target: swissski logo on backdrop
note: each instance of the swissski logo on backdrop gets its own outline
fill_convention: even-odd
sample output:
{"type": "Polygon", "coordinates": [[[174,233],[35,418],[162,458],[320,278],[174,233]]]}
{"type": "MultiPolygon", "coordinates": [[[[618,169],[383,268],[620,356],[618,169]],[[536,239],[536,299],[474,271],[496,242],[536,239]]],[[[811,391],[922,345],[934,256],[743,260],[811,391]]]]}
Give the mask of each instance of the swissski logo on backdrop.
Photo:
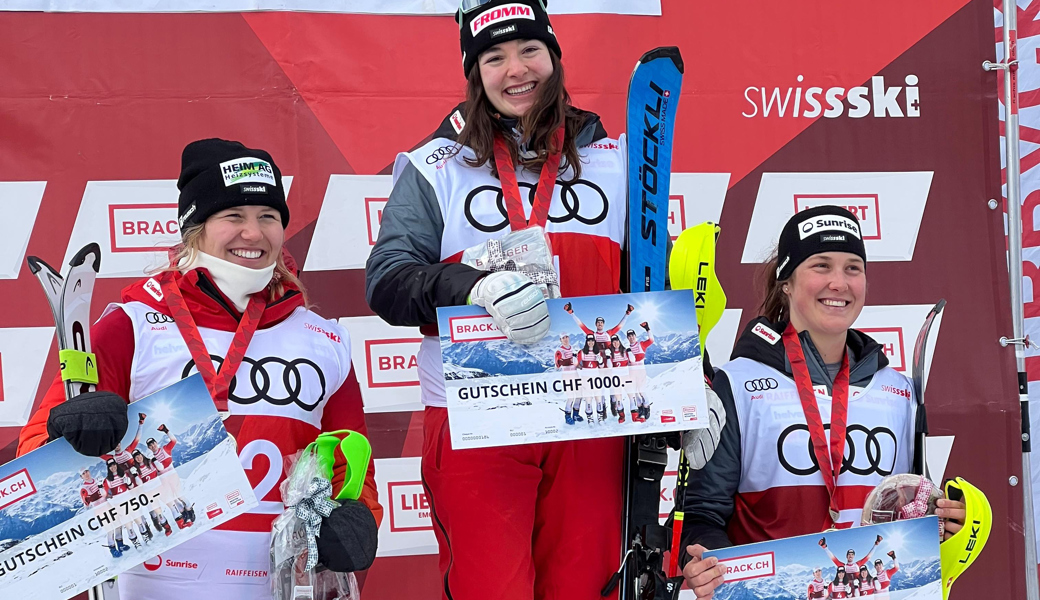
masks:
{"type": "Polygon", "coordinates": [[[794,214],[815,206],[832,205],[845,207],[859,218],[867,254],[871,261],[908,261],[912,259],[933,175],[931,171],[912,172],[798,173],[763,173],[742,256],[742,263],[763,263],[775,248],[782,225],[794,214]]]}
{"type": "Polygon", "coordinates": [[[377,240],[382,212],[392,188],[392,177],[388,175],[331,175],[326,192],[314,230],[303,271],[322,271],[364,268],[372,248],[377,240]]]}
{"type": "Polygon", "coordinates": [[[380,501],[386,509],[379,530],[378,556],[405,556],[437,553],[437,545],[431,513],[431,503],[422,485],[420,468],[421,460],[417,457],[375,459],[376,482],[380,501]]]}
{"type": "Polygon", "coordinates": [[[909,73],[903,79],[904,86],[891,84],[893,80],[886,81],[884,76],[878,75],[871,77],[870,86],[857,86],[847,89],[837,86],[822,88],[805,81],[802,75],[797,76],[796,85],[784,88],[748,86],[743,93],[747,105],[741,113],[746,118],[818,117],[835,118],[845,116],[852,118],[877,117],[920,117],[919,77],[909,73]]]}
{"type": "Polygon", "coordinates": [[[416,328],[390,326],[377,316],[343,317],[338,321],[350,332],[351,354],[364,402],[366,412],[393,412],[422,410],[419,388],[417,353],[423,337],[416,328]]]}
{"type": "MultiPolygon", "coordinates": [[[[180,242],[180,230],[177,223],[178,192],[175,180],[157,180],[88,181],[79,208],[64,260],[66,264],[78,250],[88,243],[97,241],[102,243],[102,260],[99,278],[142,277],[146,271],[166,264],[168,249],[180,242]]],[[[284,176],[282,180],[287,196],[291,187],[292,176],[284,176]]]]}

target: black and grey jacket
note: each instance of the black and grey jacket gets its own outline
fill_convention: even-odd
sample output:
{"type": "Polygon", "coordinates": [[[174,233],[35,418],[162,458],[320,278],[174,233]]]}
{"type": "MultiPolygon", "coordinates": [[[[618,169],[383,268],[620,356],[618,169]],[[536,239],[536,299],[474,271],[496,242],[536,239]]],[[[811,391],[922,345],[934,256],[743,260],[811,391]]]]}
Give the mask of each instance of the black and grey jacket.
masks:
{"type": "MultiPolygon", "coordinates": [[[[792,423],[805,423],[798,400],[791,400],[791,367],[780,337],[788,323],[771,323],[762,317],[749,323],[735,345],[732,355],[733,360],[716,372],[711,385],[725,407],[727,418],[717,450],[703,470],[691,472],[684,503],[683,546],[698,543],[708,548],[720,548],[751,541],[763,532],[734,531],[733,526],[742,527],[733,521],[738,489],[749,470],[770,472],[782,470],[778,454],[784,439],[761,438],[755,446],[759,462],[768,459],[769,464],[745,464],[750,458],[742,456],[742,430],[756,425],[740,423],[741,411],[748,406],[747,398],[759,403],[782,402],[771,399],[769,390],[780,387],[775,398],[781,398],[780,392],[788,394],[785,410],[795,416],[785,416],[792,423]],[[752,373],[742,381],[732,381],[727,369],[739,359],[751,359],[740,364],[742,373],[752,373]],[[765,326],[775,337],[773,342],[752,332],[756,326],[765,326]],[[746,386],[756,381],[764,383],[749,389],[763,389],[765,393],[751,392],[745,395],[746,386]],[[745,401],[739,404],[735,399],[737,390],[745,401]],[[785,375],[788,381],[776,381],[785,375]]],[[[883,395],[883,403],[892,414],[887,422],[895,432],[891,439],[898,448],[885,457],[896,469],[906,461],[907,426],[912,437],[914,407],[909,383],[904,376],[889,369],[870,393],[883,395]],[[892,387],[891,393],[879,390],[892,387]]],[[[847,349],[850,362],[850,388],[866,388],[889,363],[879,344],[862,332],[850,329],[847,336],[847,349]]],[[[827,395],[832,394],[832,382],[825,365],[807,332],[801,332],[799,336],[813,385],[826,387],[827,395]]],[[[790,524],[796,531],[801,525],[815,532],[823,516],[802,517],[803,506],[789,506],[790,524]]],[[[874,408],[850,408],[849,424],[874,408]]],[[[806,487],[804,496],[819,503],[819,488],[806,487]]],[[[823,485],[823,478],[817,474],[806,486],[823,485]]],[[[755,412],[756,419],[769,419],[768,412],[755,412]]],[[[768,435],[776,434],[767,426],[768,435]]],[[[869,483],[856,480],[855,485],[869,483]]],[[[784,532],[780,537],[795,534],[784,532]]]]}
{"type": "MultiPolygon", "coordinates": [[[[366,299],[371,309],[389,324],[399,326],[416,326],[436,323],[436,307],[463,305],[476,282],[487,273],[462,264],[441,262],[441,245],[445,222],[432,185],[415,166],[408,164],[400,171],[383,212],[378,238],[366,265],[366,299]]],[[[576,139],[576,144],[581,147],[607,137],[599,116],[585,111],[585,122],[576,139]]],[[[457,136],[450,120],[455,111],[466,112],[463,102],[449,113],[432,137],[456,142],[457,136]]]]}

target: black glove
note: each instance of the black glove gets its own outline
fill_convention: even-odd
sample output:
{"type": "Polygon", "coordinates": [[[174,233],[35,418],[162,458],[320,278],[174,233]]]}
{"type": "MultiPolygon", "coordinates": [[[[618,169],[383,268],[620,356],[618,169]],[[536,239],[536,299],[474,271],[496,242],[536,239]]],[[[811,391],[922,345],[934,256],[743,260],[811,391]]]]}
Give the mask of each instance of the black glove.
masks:
{"type": "Polygon", "coordinates": [[[97,391],[81,394],[52,408],[49,414],[47,424],[48,435],[51,440],[64,437],[76,451],[84,455],[96,457],[112,451],[126,433],[128,427],[127,410],[127,401],[115,393],[104,391],[97,391]]]}
{"type": "Polygon", "coordinates": [[[376,556],[378,536],[378,528],[374,517],[370,510],[361,502],[353,500],[346,500],[327,517],[323,519],[319,535],[316,540],[319,562],[332,571],[348,573],[365,570],[371,566],[376,556]]]}

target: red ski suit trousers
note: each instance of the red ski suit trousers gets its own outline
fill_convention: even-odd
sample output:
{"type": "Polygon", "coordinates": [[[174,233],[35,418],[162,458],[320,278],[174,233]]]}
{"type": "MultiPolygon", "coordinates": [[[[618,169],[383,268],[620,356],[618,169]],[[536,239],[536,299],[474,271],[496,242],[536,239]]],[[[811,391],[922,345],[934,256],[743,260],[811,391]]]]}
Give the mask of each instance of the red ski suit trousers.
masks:
{"type": "Polygon", "coordinates": [[[425,408],[422,475],[438,543],[444,600],[598,600],[600,591],[619,565],[621,536],[623,437],[478,449],[452,450],[446,408],[425,408]]]}

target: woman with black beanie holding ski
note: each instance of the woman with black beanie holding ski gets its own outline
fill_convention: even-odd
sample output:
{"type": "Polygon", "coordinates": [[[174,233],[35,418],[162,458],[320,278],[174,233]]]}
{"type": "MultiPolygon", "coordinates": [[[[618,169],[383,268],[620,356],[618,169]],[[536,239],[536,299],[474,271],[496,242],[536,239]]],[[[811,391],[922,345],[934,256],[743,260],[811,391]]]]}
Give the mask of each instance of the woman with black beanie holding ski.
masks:
{"type": "MultiPolygon", "coordinates": [[[[691,558],[684,570],[687,583],[699,598],[709,598],[725,578],[715,558],[701,560],[704,550],[801,535],[859,522],[865,498],[886,474],[910,472],[914,450],[915,398],[910,379],[890,367],[881,346],[867,334],[850,328],[863,309],[867,291],[866,252],[858,220],[850,211],[834,206],[820,206],[795,214],[782,229],[776,256],[765,266],[765,295],[758,318],[749,323],[735,345],[730,362],[722,366],[711,384],[726,408],[727,419],[717,451],[703,470],[692,473],[685,497],[683,542],[691,558]]],[[[958,531],[965,512],[961,502],[940,499],[937,515],[947,519],[947,531],[958,531]]]]}
{"type": "MultiPolygon", "coordinates": [[[[111,451],[127,432],[127,402],[141,399],[200,370],[218,409],[225,413],[224,427],[235,437],[242,462],[249,470],[260,506],[163,553],[164,560],[198,565],[196,569],[134,567],[118,576],[119,597],[141,600],[260,600],[273,597],[269,577],[272,520],[283,508],[278,484],[285,478],[284,459],[303,449],[323,431],[347,429],[365,433],[363,407],[351,361],[349,334],[335,321],[322,318],[308,308],[305,292],[282,245],[290,216],[280,170],[269,153],[227,140],[209,139],[188,143],[181,156],[178,213],[182,239],[163,269],[124,288],[120,302],[109,305],[90,331],[98,366],[98,389],[66,400],[60,374],[21,433],[18,453],[24,453],[62,436],[80,453],[95,456],[111,451]]],[[[371,465],[359,501],[345,501],[322,520],[317,545],[320,563],[334,571],[364,570],[374,561],[380,509],[371,465]]],[[[151,439],[148,447],[158,464],[171,459],[172,443],[162,447],[151,439]]],[[[185,505],[181,518],[193,523],[196,511],[185,505]]],[[[159,426],[174,441],[172,432],[159,426]]]]}
{"type": "Polygon", "coordinates": [[[594,598],[618,566],[621,544],[623,438],[619,437],[457,451],[451,447],[436,317],[436,307],[476,304],[486,307],[502,332],[516,343],[535,343],[549,330],[549,313],[541,290],[526,274],[506,270],[490,273],[459,263],[463,251],[535,224],[547,230],[555,263],[546,269],[556,274],[562,296],[618,294],[626,212],[626,163],[619,139],[608,137],[597,115],[572,107],[565,83],[562,52],[541,0],[464,0],[457,14],[467,99],[450,112],[427,144],[399,156],[394,167],[394,187],[383,212],[379,237],[366,266],[366,293],[369,306],[392,326],[420,326],[425,336],[417,358],[421,395],[425,407],[422,477],[439,546],[444,598],[514,600],[541,598],[594,598]]]}

